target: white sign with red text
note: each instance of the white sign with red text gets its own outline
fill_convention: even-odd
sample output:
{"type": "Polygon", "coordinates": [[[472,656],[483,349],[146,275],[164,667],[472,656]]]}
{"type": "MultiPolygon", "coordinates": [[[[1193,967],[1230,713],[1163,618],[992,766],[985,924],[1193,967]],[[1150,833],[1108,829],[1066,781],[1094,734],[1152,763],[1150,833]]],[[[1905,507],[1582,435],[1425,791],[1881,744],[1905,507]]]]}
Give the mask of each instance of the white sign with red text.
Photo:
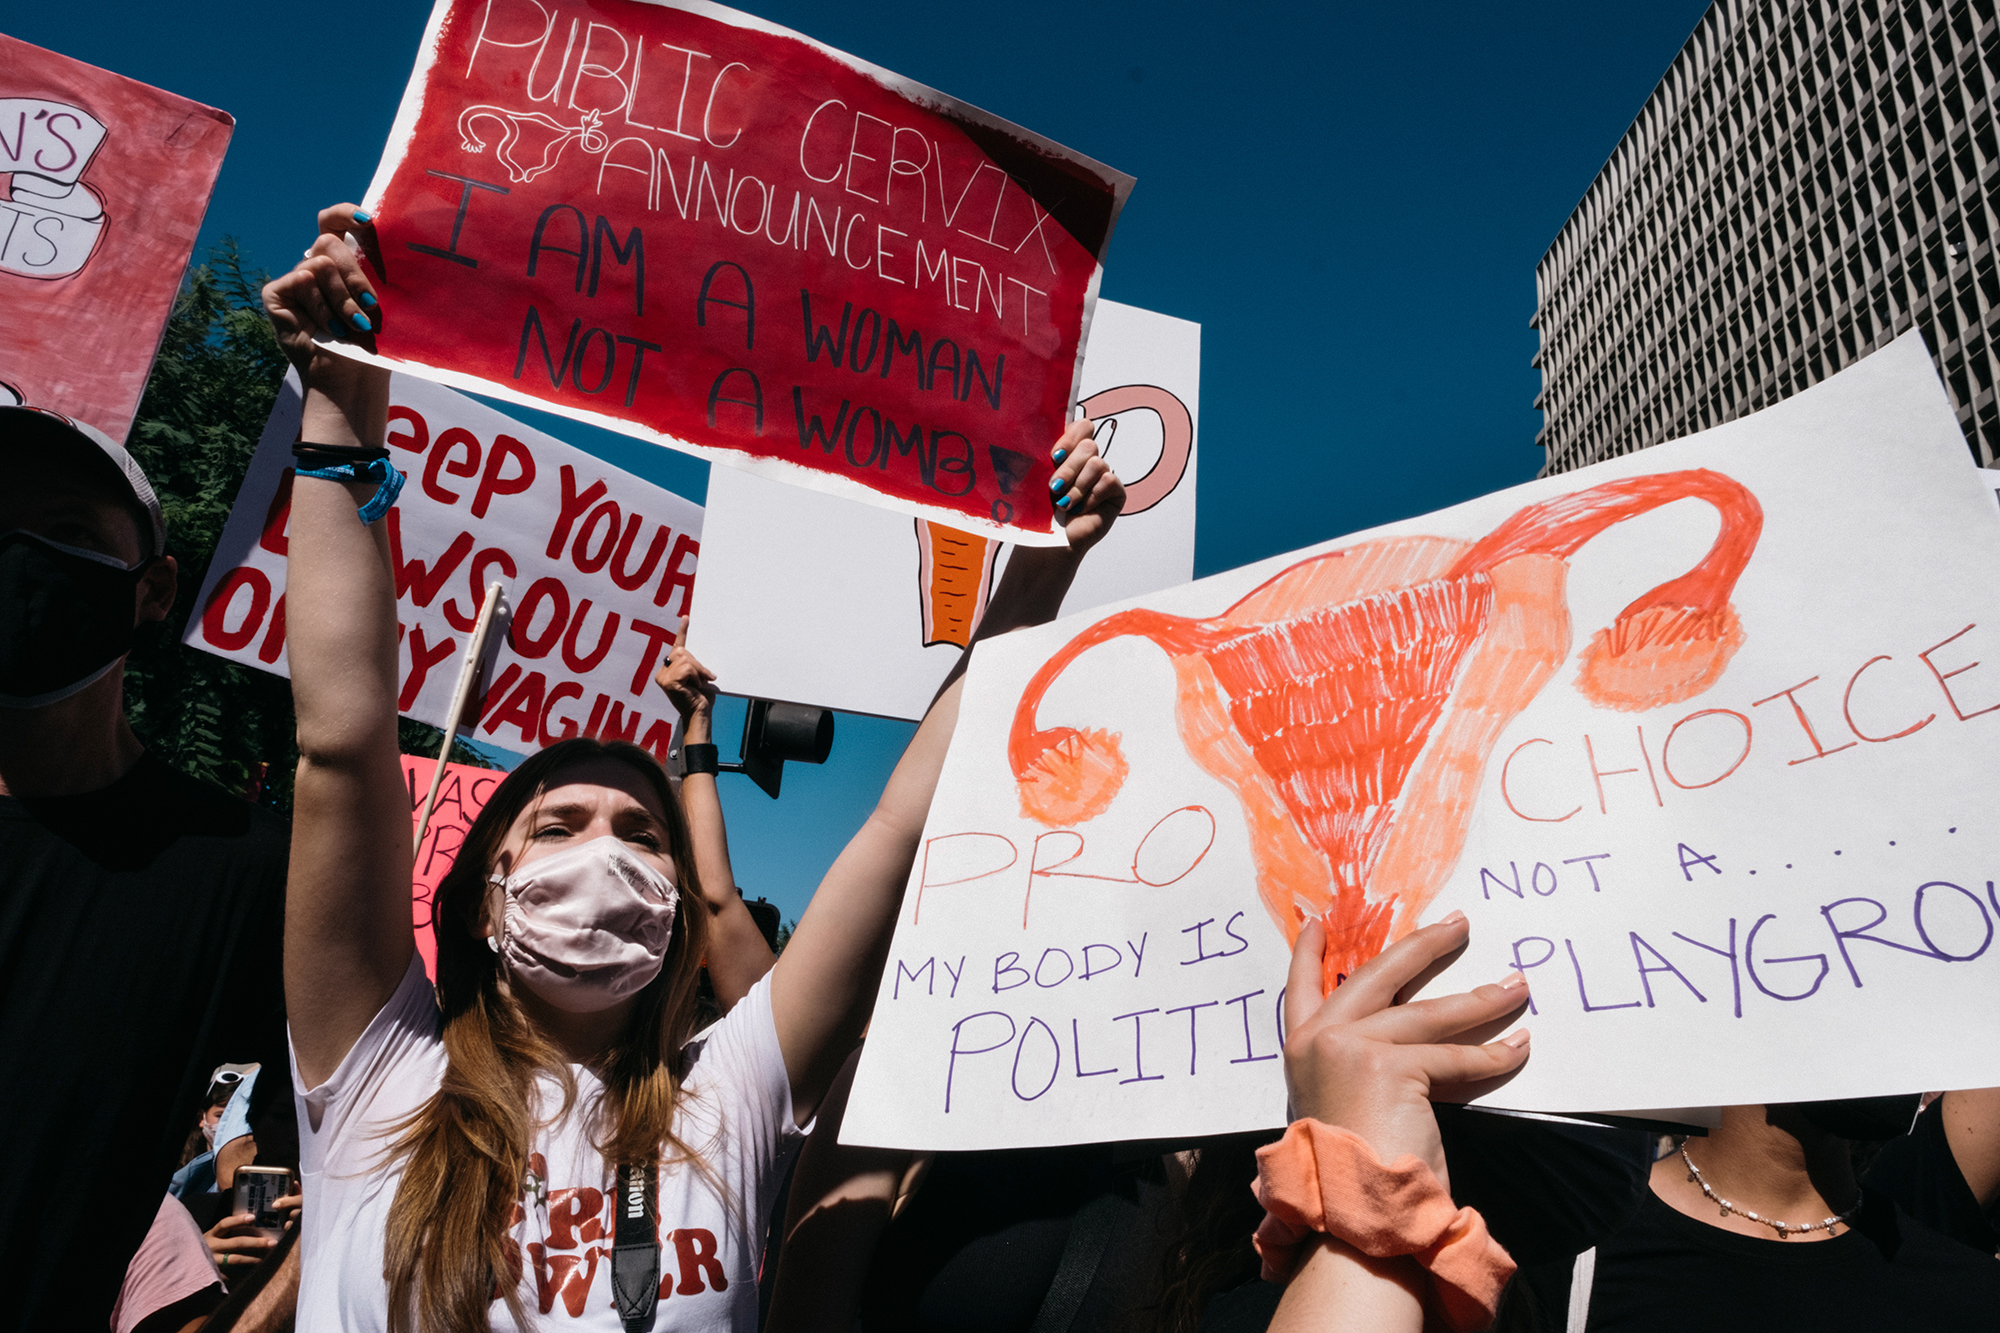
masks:
{"type": "MultiPolygon", "coordinates": [[[[391,460],[408,478],[398,502],[385,518],[397,584],[402,715],[447,727],[453,686],[488,583],[502,583],[513,621],[477,703],[476,740],[522,751],[580,734],[631,739],[665,757],[674,711],[650,681],[684,628],[700,547],[703,508],[449,389],[400,373],[392,381],[388,438],[391,460]]],[[[296,377],[288,375],[239,493],[184,638],[187,644],[246,665],[288,676],[285,646],[285,568],[294,442],[302,405],[296,377]]]]}

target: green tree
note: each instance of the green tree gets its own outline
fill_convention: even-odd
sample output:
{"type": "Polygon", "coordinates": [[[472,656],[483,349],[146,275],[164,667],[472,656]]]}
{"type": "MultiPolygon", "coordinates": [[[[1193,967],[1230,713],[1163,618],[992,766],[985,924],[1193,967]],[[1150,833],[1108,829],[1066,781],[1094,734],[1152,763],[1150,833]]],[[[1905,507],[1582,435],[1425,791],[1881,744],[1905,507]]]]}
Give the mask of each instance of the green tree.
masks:
{"type": "MultiPolygon", "coordinates": [[[[287,368],[262,312],[260,293],[266,274],[247,270],[235,240],[226,238],[190,275],[173,308],[128,444],[160,497],[168,528],[168,551],[179,565],[180,592],[169,620],[142,633],[126,667],[126,700],[132,725],[143,741],[169,763],[212,783],[289,813],[297,754],[294,718],[288,681],[182,645],[182,638],[219,540],[287,368]]],[[[405,719],[401,738],[406,751],[436,755],[440,731],[405,719]]],[[[452,760],[492,767],[485,757],[454,742],[452,760]]]]}

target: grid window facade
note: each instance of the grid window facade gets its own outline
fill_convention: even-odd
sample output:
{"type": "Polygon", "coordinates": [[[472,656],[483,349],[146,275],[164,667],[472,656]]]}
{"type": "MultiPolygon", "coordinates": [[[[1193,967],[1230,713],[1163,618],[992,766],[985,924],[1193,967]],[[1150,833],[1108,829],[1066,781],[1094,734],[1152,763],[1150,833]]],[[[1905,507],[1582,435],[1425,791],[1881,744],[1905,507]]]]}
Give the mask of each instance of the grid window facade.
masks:
{"type": "Polygon", "coordinates": [[[1988,466],[2000,455],[2000,349],[2000,150],[1994,121],[2000,50],[1992,0],[1715,0],[1537,267],[1537,310],[1544,475],[1589,464],[1746,415],[1820,381],[1914,326],[1924,331],[1976,460],[1988,466]]]}

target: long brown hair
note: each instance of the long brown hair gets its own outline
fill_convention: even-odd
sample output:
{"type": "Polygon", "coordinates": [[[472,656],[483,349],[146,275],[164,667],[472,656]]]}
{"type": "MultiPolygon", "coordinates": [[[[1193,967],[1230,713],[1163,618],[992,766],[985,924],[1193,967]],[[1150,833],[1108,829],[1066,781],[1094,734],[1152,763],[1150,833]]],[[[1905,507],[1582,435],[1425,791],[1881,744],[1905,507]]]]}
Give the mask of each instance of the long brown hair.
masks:
{"type": "Polygon", "coordinates": [[[1250,1240],[1264,1212],[1251,1187],[1257,1175],[1256,1150],[1276,1137],[1272,1132],[1257,1132],[1208,1139],[1201,1145],[1198,1162],[1170,1213],[1169,1233],[1162,1253],[1161,1294],[1151,1326],[1160,1333],[1195,1333],[1211,1299],[1258,1276],[1261,1264],[1250,1240]]]}
{"type": "Polygon", "coordinates": [[[401,1125],[389,1153],[404,1160],[404,1174],[389,1212],[385,1251],[390,1333],[486,1333],[491,1301],[503,1298],[516,1324],[528,1323],[518,1292],[523,1258],[509,1236],[524,1184],[537,1113],[536,1078],[547,1073],[564,1090],[560,1116],[571,1109],[577,1092],[567,1061],[501,988],[502,963],[482,937],[488,910],[488,876],[517,817],[568,768],[599,758],[625,763],[644,778],[664,813],[681,901],[662,971],[640,994],[630,1024],[596,1065],[605,1093],[590,1123],[593,1143],[610,1163],[657,1162],[663,1143],[712,1182],[715,1177],[672,1130],[681,1091],[675,1055],[692,1031],[699,964],[706,950],[708,926],[683,811],[653,755],[631,743],[577,738],[556,743],[525,760],[499,785],[469,831],[436,896],[437,993],[447,1065],[438,1093],[401,1125]]]}

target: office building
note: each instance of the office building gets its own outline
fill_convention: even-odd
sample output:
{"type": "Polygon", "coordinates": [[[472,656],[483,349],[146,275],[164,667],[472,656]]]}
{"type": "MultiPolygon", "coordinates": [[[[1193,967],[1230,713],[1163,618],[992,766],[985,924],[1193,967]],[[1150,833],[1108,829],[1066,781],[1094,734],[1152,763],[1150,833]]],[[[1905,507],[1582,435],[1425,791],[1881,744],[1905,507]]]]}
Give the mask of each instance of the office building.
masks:
{"type": "Polygon", "coordinates": [[[1995,97],[2000,65],[1993,0],[1792,0],[1715,0],[1537,267],[1537,314],[1545,473],[1567,470],[1742,417],[1823,379],[1914,326],[1925,332],[1975,457],[1988,465],[2000,450],[2000,408],[1994,399],[2000,325],[1995,97]]]}

